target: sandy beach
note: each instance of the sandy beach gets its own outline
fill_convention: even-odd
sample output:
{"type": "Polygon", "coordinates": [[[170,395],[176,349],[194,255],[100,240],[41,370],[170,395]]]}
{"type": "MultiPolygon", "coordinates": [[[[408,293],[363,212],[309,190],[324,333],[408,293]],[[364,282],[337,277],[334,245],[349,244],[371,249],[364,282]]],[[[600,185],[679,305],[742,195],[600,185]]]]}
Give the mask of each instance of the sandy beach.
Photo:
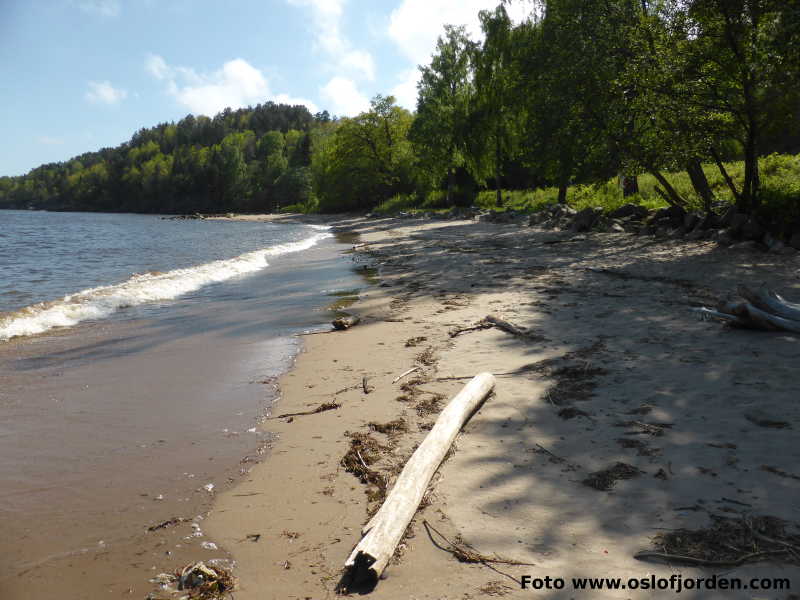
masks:
{"type": "MultiPolygon", "coordinates": [[[[294,368],[278,382],[280,397],[264,427],[278,438],[269,456],[232,489],[219,495],[204,527],[209,537],[229,551],[237,563],[238,599],[332,598],[343,564],[382,495],[374,484],[365,484],[341,465],[353,441],[378,450],[368,462],[389,484],[430,428],[440,407],[479,371],[496,374],[496,391],[460,434],[456,448],[437,474],[396,558],[371,596],[383,599],[511,597],[592,598],[675,597],[676,591],[576,591],[571,577],[696,577],[787,578],[792,588],[800,586],[800,570],[777,557],[743,566],[692,566],[634,559],[639,550],[660,550],[653,537],[679,529],[708,528],[714,519],[775,517],[792,522],[798,511],[800,484],[796,363],[800,352],[798,335],[730,329],[718,323],[698,320],[689,306],[712,305],[742,284],[768,284],[791,299],[800,297],[797,258],[721,247],[711,242],[664,240],[621,234],[546,232],[535,228],[474,222],[353,218],[334,221],[336,228],[358,234],[355,258],[378,269],[380,279],[348,310],[362,317],[361,325],[343,332],[307,336],[294,368]],[[496,328],[450,333],[472,326],[491,313],[529,331],[526,337],[514,337],[496,328]],[[524,564],[458,562],[449,543],[464,543],[481,555],[524,564]],[[565,578],[565,589],[533,591],[519,585],[523,576],[565,578]],[[281,414],[309,412],[327,402],[340,405],[324,412],[280,418],[281,414]],[[395,377],[415,366],[419,369],[395,384],[395,377]]],[[[793,598],[786,584],[780,592],[684,590],[680,598],[793,598]]]]}

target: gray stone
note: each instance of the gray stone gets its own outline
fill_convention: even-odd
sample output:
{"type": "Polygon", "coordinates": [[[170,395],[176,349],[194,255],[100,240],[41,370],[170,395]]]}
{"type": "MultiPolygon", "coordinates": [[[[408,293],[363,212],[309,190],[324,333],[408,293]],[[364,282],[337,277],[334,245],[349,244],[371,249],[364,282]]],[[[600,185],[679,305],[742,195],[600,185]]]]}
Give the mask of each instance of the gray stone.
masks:
{"type": "Polygon", "coordinates": [[[763,243],[766,245],[770,252],[779,253],[785,245],[782,241],[771,234],[772,233],[766,232],[763,237],[763,243]]]}
{"type": "Polygon", "coordinates": [[[700,216],[695,213],[689,213],[685,215],[683,225],[686,231],[692,231],[702,220],[700,216]]]}
{"type": "Polygon", "coordinates": [[[733,224],[733,220],[737,213],[735,206],[729,206],[722,215],[720,219],[720,225],[724,227],[729,227],[733,224]]]}
{"type": "Polygon", "coordinates": [[[691,240],[698,240],[707,239],[710,235],[709,231],[698,229],[694,229],[686,235],[686,239],[691,240]]]}
{"type": "Polygon", "coordinates": [[[730,249],[738,251],[753,251],[761,249],[761,245],[757,242],[753,240],[748,240],[736,243],[730,246],[730,249]]]}
{"type": "Polygon", "coordinates": [[[600,208],[587,207],[576,214],[572,223],[571,229],[576,232],[582,232],[590,230],[598,221],[602,212],[600,208]]]}
{"type": "Polygon", "coordinates": [[[620,207],[609,213],[609,218],[629,218],[639,220],[644,219],[650,212],[644,207],[636,204],[628,203],[620,207]]]}
{"type": "Polygon", "coordinates": [[[748,220],[748,216],[740,213],[734,213],[730,219],[727,219],[728,223],[728,230],[735,234],[738,234],[742,227],[746,224],[748,220]]]}
{"type": "Polygon", "coordinates": [[[652,223],[657,223],[660,225],[675,228],[683,225],[686,212],[681,207],[675,206],[672,206],[660,209],[653,214],[650,219],[652,223]]]}
{"type": "Polygon", "coordinates": [[[741,227],[739,231],[740,236],[745,240],[760,240],[764,234],[764,228],[759,223],[755,217],[750,217],[741,227]]]}
{"type": "Polygon", "coordinates": [[[720,225],[720,219],[716,214],[712,213],[708,213],[701,218],[700,222],[696,225],[695,229],[708,230],[716,227],[720,225]]]}

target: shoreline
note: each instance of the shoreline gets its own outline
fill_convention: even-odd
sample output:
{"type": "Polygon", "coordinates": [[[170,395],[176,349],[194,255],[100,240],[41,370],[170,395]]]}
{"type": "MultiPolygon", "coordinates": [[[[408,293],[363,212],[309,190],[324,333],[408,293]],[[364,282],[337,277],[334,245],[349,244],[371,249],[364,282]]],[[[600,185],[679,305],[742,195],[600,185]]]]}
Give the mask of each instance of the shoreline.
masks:
{"type": "MultiPolygon", "coordinates": [[[[708,242],[658,241],[621,234],[573,235],[494,224],[345,217],[324,222],[362,236],[356,252],[366,254],[380,266],[380,280],[350,308],[363,322],[349,331],[307,337],[292,369],[281,378],[276,413],[304,412],[334,400],[340,409],[266,422],[278,439],[269,456],[232,490],[218,496],[204,527],[237,560],[238,599],[332,597],[343,563],[380,495],[341,466],[354,434],[371,436],[381,447],[374,469],[391,479],[435,418],[436,405],[453,396],[468,378],[485,369],[500,375],[496,394],[465,427],[453,455],[438,472],[429,505],[416,515],[398,561],[371,595],[376,598],[462,598],[492,595],[529,596],[516,582],[525,574],[604,576],[697,575],[705,570],[635,561],[632,554],[650,547],[649,539],[664,527],[704,527],[721,501],[728,516],[744,513],[720,497],[746,504],[751,512],[790,519],[797,508],[797,481],[758,468],[765,461],[780,472],[791,473],[798,458],[793,430],[767,431],[741,417],[753,406],[800,424],[796,409],[786,415],[785,402],[792,396],[793,337],[736,330],[698,321],[684,309],[693,301],[710,302],[741,284],[765,278],[792,297],[800,295],[793,258],[722,249],[708,242]],[[488,567],[461,563],[433,544],[421,521],[427,520],[450,540],[460,538],[482,553],[537,565],[488,567]],[[536,333],[530,341],[520,341],[494,329],[450,337],[450,330],[471,325],[492,312],[536,333]],[[641,475],[602,492],[580,482],[616,461],[634,466],[641,475]],[[742,356],[740,347],[771,355],[769,375],[755,353],[742,356]],[[422,371],[393,385],[392,379],[416,364],[422,371]],[[646,420],[657,434],[642,434],[632,423],[646,420]],[[756,384],[766,377],[773,392],[767,400],[756,384]],[[739,372],[731,371],[733,356],[745,364],[739,372]],[[731,437],[741,447],[720,451],[731,437]],[[404,432],[385,427],[402,419],[404,432]],[[364,395],[363,376],[375,389],[364,395]],[[624,277],[608,277],[603,271],[623,272],[624,277]],[[694,503],[700,510],[679,511],[694,503]]],[[[736,575],[786,573],[800,584],[798,568],[766,563],[736,568],[736,575]]],[[[549,597],[572,597],[570,589],[549,597]]]]}
{"type": "Polygon", "coordinates": [[[119,318],[81,324],[76,328],[12,340],[3,346],[0,396],[9,426],[3,428],[3,501],[6,530],[4,549],[12,564],[0,581],[5,598],[37,598],[92,598],[111,593],[143,598],[153,586],[148,579],[192,561],[225,556],[204,533],[203,515],[210,509],[214,495],[241,475],[273,440],[256,429],[269,405],[273,371],[283,372],[298,343],[288,332],[315,328],[331,318],[324,304],[334,299],[323,291],[361,286],[361,276],[354,273],[340,243],[330,240],[304,253],[288,254],[258,274],[238,281],[209,302],[182,302],[149,318],[119,318]]]}

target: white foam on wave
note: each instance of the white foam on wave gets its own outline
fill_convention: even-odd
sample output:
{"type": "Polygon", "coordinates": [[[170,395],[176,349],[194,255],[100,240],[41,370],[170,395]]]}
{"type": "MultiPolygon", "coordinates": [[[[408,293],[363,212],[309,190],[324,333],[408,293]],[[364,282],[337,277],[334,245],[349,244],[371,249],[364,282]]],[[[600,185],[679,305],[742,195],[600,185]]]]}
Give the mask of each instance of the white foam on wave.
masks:
{"type": "Polygon", "coordinates": [[[38,334],[53,328],[73,326],[81,321],[102,319],[123,308],[153,302],[170,300],[191,292],[211,283],[221,282],[240,275],[255,272],[268,266],[267,257],[306,250],[317,244],[320,240],[331,237],[331,233],[318,233],[300,241],[277,245],[243,254],[234,258],[216,261],[188,268],[178,269],[163,273],[154,272],[134,275],[122,283],[88,289],[51,302],[39,303],[5,315],[0,315],[0,340],[7,340],[16,337],[38,334]]]}

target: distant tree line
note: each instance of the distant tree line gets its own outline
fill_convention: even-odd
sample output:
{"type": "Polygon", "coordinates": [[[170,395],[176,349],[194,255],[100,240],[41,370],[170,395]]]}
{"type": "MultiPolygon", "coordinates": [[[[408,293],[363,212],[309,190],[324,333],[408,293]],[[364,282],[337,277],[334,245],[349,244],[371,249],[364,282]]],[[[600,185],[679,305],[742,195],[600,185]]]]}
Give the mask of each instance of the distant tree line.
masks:
{"type": "Polygon", "coordinates": [[[0,178],[0,206],[23,208],[31,207],[56,210],[168,213],[273,210],[279,197],[296,202],[308,201],[311,191],[310,170],[311,152],[309,131],[315,120],[324,121],[329,118],[325,112],[313,117],[305,107],[280,105],[269,102],[255,107],[237,110],[226,109],[212,118],[190,115],[176,123],[166,123],[136,132],[129,141],[118,146],[84,154],[65,162],[41,165],[24,176],[0,178]]]}
{"type": "Polygon", "coordinates": [[[415,113],[397,106],[392,97],[376,96],[369,110],[353,118],[331,118],[326,112],[313,116],[304,108],[267,104],[207,117],[192,117],[139,132],[126,144],[35,169],[24,177],[0,178],[0,206],[152,212],[264,211],[291,205],[328,212],[369,209],[395,196],[434,199],[444,205],[470,203],[480,188],[500,190],[556,186],[562,203],[571,184],[604,181],[613,175],[649,173],[659,182],[658,193],[671,205],[685,206],[688,199],[671,186],[665,172],[686,171],[696,196],[709,211],[716,200],[701,164],[718,167],[740,212],[757,212],[768,195],[759,172],[759,158],[773,152],[800,152],[800,1],[789,0],[537,0],[527,21],[513,25],[503,5],[481,13],[482,42],[471,41],[463,28],[446,26],[429,65],[422,66],[415,113]],[[743,160],[745,176],[736,182],[725,170],[725,160],[743,160]]]}

